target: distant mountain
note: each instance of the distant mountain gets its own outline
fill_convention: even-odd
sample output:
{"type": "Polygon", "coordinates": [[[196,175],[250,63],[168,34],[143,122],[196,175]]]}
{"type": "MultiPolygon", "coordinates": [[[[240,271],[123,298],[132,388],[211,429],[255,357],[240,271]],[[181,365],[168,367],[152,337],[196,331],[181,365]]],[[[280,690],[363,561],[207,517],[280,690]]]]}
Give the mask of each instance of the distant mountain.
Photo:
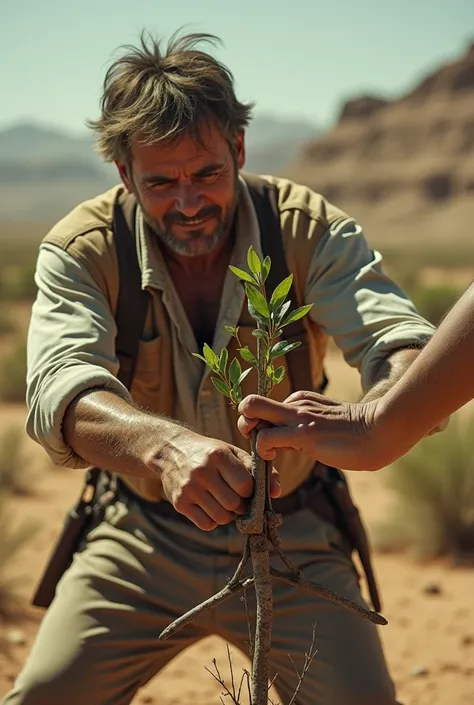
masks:
{"type": "MultiPolygon", "coordinates": [[[[114,185],[118,180],[115,166],[103,163],[94,150],[92,134],[78,136],[69,134],[65,131],[37,124],[20,123],[0,131],[0,219],[6,221],[32,220],[53,220],[60,217],[77,203],[114,185]]],[[[316,127],[304,121],[282,119],[269,116],[256,116],[247,132],[247,169],[263,173],[276,173],[286,164],[294,160],[307,142],[319,135],[316,127]]]]}
{"type": "Polygon", "coordinates": [[[472,247],[474,215],[474,45],[448,64],[437,67],[407,93],[392,101],[376,96],[358,96],[342,105],[339,120],[333,128],[301,150],[299,157],[282,170],[285,175],[313,188],[360,220],[372,242],[381,242],[385,245],[422,248],[460,244],[472,247]]]}

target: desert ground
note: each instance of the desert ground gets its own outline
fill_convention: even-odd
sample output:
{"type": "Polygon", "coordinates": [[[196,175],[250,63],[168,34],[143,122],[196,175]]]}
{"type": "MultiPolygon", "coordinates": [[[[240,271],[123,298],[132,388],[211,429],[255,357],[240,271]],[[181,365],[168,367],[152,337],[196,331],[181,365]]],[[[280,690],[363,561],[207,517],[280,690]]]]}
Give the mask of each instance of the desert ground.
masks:
{"type": "MultiPolygon", "coordinates": [[[[418,562],[408,555],[375,553],[375,566],[379,579],[384,604],[383,613],[390,623],[380,631],[392,673],[398,688],[400,702],[406,705],[467,705],[474,702],[474,572],[470,567],[454,567],[446,561],[418,562]]],[[[23,618],[4,629],[10,648],[10,654],[0,653],[0,697],[7,692],[26,657],[43,613],[28,606],[28,600],[62,522],[64,512],[77,494],[81,481],[81,473],[44,466],[44,452],[29,440],[27,446],[33,467],[40,468],[34,496],[13,499],[16,518],[21,521],[28,519],[37,523],[36,535],[21,554],[15,572],[20,577],[19,588],[24,603],[23,618]]],[[[225,644],[216,638],[211,637],[182,654],[137,694],[133,704],[144,703],[164,705],[209,705],[219,702],[220,688],[204,668],[212,666],[213,657],[225,668],[226,658],[225,644]]],[[[350,480],[356,502],[362,510],[368,527],[372,530],[391,502],[391,495],[384,485],[384,470],[374,473],[350,473],[350,480]]],[[[331,352],[328,370],[331,380],[330,393],[341,398],[355,398],[358,392],[357,373],[346,367],[339,356],[331,352]]],[[[8,405],[0,409],[0,422],[4,428],[12,422],[24,423],[25,407],[8,405]]],[[[245,657],[233,651],[234,669],[249,665],[245,657]]]]}

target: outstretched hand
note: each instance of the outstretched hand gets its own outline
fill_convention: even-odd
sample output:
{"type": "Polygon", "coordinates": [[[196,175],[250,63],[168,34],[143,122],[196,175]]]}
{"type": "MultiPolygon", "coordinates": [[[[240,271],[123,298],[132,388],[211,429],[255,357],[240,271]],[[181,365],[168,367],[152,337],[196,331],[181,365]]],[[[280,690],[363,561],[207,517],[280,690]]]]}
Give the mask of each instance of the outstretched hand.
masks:
{"type": "Polygon", "coordinates": [[[243,436],[248,438],[253,428],[258,428],[257,450],[261,457],[267,460],[273,460],[278,449],[294,449],[328,465],[350,470],[365,470],[378,469],[384,465],[382,439],[378,437],[375,416],[377,402],[358,403],[349,403],[332,400],[317,393],[308,391],[301,391],[291,395],[282,403],[256,395],[251,395],[242,400],[238,408],[241,415],[238,421],[238,427],[243,436]]]}

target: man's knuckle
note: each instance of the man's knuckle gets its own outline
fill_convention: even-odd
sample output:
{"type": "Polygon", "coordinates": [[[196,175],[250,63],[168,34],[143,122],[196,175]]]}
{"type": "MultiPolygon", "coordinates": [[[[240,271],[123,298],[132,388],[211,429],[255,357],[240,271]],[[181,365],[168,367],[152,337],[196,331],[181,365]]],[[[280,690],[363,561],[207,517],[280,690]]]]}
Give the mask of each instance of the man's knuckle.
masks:
{"type": "Polygon", "coordinates": [[[250,492],[251,492],[253,485],[253,480],[252,476],[248,473],[245,474],[247,475],[243,475],[235,480],[235,487],[238,493],[242,496],[244,496],[250,492]]]}
{"type": "Polygon", "coordinates": [[[245,412],[252,411],[257,404],[258,402],[258,396],[254,394],[250,394],[244,399],[243,404],[243,408],[245,412]]]}
{"type": "Polygon", "coordinates": [[[213,465],[219,464],[223,462],[227,454],[226,449],[218,446],[212,448],[208,453],[208,457],[213,465]]]}

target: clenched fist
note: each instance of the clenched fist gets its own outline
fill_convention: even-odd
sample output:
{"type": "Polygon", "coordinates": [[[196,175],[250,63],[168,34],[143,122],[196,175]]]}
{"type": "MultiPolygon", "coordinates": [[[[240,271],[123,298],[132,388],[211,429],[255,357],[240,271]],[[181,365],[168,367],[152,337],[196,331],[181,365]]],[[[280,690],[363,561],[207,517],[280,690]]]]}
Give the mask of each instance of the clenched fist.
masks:
{"type": "MultiPolygon", "coordinates": [[[[248,453],[230,444],[218,440],[205,437],[190,431],[181,429],[174,439],[163,447],[159,458],[155,458],[151,465],[159,465],[161,470],[161,478],[165,495],[177,511],[185,515],[200,528],[207,531],[214,529],[218,525],[228,524],[247,511],[249,498],[253,491],[253,478],[251,474],[251,459],[248,453]]],[[[277,471],[272,469],[271,495],[274,499],[280,495],[280,488],[277,471]]]]}

